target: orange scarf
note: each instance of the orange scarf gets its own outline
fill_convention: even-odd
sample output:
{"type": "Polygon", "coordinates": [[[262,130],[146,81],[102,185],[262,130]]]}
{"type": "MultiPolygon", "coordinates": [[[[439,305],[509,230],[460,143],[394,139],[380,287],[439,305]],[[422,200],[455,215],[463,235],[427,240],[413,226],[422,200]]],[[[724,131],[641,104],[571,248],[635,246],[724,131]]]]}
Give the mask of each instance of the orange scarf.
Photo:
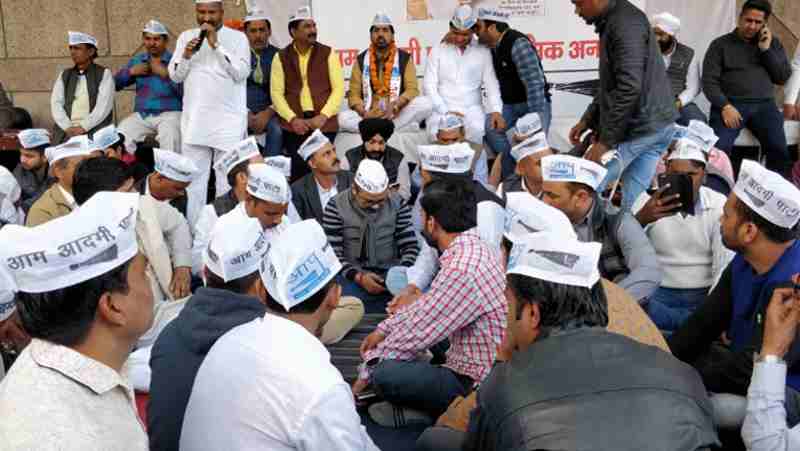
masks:
{"type": "Polygon", "coordinates": [[[375,46],[370,46],[369,52],[370,62],[370,77],[372,87],[376,95],[380,98],[384,98],[390,96],[390,91],[391,79],[396,50],[396,46],[393,42],[388,49],[388,54],[382,69],[383,75],[382,80],[379,80],[378,73],[377,50],[375,46]]]}

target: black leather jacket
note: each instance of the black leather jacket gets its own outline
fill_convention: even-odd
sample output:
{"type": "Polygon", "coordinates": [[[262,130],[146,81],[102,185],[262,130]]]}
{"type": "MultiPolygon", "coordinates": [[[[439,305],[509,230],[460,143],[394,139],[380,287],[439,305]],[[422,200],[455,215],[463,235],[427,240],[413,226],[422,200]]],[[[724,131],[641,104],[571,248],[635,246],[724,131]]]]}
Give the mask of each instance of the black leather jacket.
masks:
{"type": "Polygon", "coordinates": [[[527,349],[514,355],[510,362],[497,364],[479,390],[477,406],[470,419],[466,450],[495,451],[561,450],[604,451],[686,451],[705,450],[718,445],[711,405],[699,376],[694,369],[662,351],[599,328],[581,328],[556,334],[536,342],[527,349]]]}
{"type": "Polygon", "coordinates": [[[608,9],[604,15],[592,21],[600,37],[600,58],[599,65],[600,91],[583,116],[583,121],[598,134],[600,141],[612,148],[616,147],[619,143],[652,134],[673,122],[679,117],[661,53],[646,15],[627,0],[610,0],[608,9]]]}

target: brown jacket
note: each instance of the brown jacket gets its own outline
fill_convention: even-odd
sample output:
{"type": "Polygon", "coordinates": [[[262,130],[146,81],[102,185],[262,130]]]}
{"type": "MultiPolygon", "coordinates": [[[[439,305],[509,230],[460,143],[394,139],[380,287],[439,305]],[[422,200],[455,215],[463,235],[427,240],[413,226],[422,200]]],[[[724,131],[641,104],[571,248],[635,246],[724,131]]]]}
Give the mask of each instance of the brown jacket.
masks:
{"type": "MultiPolygon", "coordinates": [[[[333,50],[329,47],[316,42],[312,48],[307,70],[307,80],[313,102],[315,115],[320,113],[330,97],[333,91],[328,68],[328,58],[333,50]]],[[[285,86],[285,98],[291,109],[301,119],[305,115],[301,105],[301,93],[304,85],[304,81],[301,75],[299,56],[293,43],[277,53],[284,72],[285,86]]],[[[329,118],[322,128],[322,132],[336,132],[338,128],[338,118],[334,116],[329,118]]],[[[290,125],[281,117],[280,124],[285,130],[291,130],[290,125]]]]}
{"type": "Polygon", "coordinates": [[[26,221],[26,226],[33,227],[68,214],[72,211],[72,208],[63,195],[58,183],[55,183],[46,191],[41,196],[31,207],[28,213],[26,221]]]}

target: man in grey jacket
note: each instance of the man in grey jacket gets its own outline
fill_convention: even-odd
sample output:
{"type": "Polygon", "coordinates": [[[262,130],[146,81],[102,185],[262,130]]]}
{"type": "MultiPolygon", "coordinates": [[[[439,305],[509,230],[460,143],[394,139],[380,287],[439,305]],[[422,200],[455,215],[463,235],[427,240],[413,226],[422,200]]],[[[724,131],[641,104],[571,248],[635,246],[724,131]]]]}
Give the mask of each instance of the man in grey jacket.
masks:
{"type": "Polygon", "coordinates": [[[594,134],[594,142],[584,157],[601,164],[609,151],[616,150],[617,157],[608,162],[608,175],[598,191],[603,192],[605,186],[622,176],[622,208],[628,212],[637,198],[650,184],[660,157],[672,140],[675,131],[674,123],[679,117],[659,46],[646,15],[627,0],[572,0],[578,15],[595,28],[600,38],[600,91],[579,122],[570,131],[570,141],[577,146],[586,131],[591,130],[594,134]]]}

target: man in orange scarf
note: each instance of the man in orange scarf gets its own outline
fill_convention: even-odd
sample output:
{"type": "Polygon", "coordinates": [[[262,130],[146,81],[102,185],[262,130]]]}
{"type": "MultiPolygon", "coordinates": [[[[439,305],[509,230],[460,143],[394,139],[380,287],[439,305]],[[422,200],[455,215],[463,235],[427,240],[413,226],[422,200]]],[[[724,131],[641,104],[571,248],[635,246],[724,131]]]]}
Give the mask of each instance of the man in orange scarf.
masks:
{"type": "Polygon", "coordinates": [[[432,108],[431,102],[426,97],[421,97],[417,82],[416,66],[411,54],[396,46],[394,28],[390,18],[386,14],[380,13],[375,16],[370,31],[371,47],[359,54],[351,74],[348,99],[350,109],[339,114],[340,129],[352,133],[359,133],[358,123],[367,118],[382,118],[394,121],[395,128],[399,130],[413,123],[417,124],[430,115],[432,108]]]}

